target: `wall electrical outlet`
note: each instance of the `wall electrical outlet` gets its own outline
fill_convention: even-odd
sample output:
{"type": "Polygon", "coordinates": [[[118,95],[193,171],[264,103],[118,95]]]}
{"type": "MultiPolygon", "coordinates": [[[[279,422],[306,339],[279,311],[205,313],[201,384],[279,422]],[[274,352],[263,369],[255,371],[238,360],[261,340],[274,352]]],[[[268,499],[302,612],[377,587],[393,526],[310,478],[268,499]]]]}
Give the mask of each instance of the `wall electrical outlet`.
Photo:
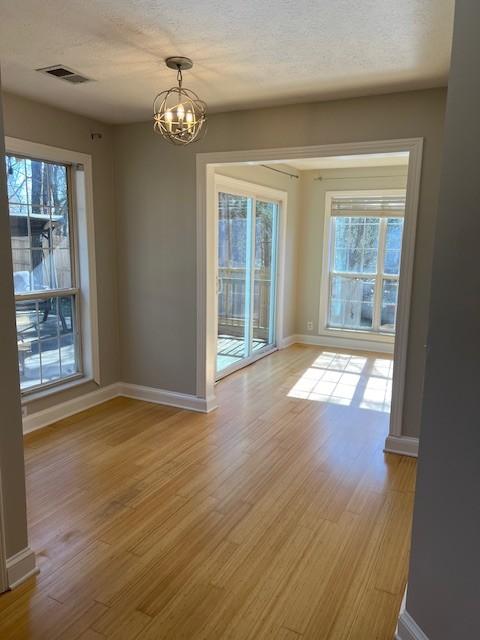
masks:
{"type": "Polygon", "coordinates": [[[26,417],[28,414],[27,407],[26,405],[22,405],[21,412],[22,413],[22,417],[26,417]]]}
{"type": "Polygon", "coordinates": [[[307,324],[307,329],[308,331],[312,331],[313,329],[313,321],[308,321],[307,324]]]}

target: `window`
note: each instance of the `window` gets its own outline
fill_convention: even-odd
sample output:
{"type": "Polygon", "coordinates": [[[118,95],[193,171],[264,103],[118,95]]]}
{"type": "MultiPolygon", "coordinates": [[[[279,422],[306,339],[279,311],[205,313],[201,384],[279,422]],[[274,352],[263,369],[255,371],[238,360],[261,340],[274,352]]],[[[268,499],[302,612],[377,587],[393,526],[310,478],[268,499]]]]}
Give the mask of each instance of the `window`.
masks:
{"type": "Polygon", "coordinates": [[[6,157],[6,166],[11,240],[16,306],[17,340],[21,390],[25,392],[45,388],[82,375],[79,302],[80,296],[77,278],[77,261],[74,228],[71,165],[11,154],[6,157]]]}
{"type": "Polygon", "coordinates": [[[327,295],[325,329],[359,331],[390,335],[394,335],[395,329],[405,204],[405,196],[403,191],[401,195],[364,195],[358,196],[338,195],[327,197],[327,233],[325,250],[328,257],[328,268],[322,293],[327,295]]]}

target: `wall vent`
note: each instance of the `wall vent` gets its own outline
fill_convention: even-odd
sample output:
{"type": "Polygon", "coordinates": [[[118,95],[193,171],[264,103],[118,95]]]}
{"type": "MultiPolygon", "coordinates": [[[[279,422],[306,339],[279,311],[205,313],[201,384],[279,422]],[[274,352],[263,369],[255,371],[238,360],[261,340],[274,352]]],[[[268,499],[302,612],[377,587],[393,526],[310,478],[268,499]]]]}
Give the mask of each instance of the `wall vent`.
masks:
{"type": "Polygon", "coordinates": [[[73,84],[79,84],[91,81],[91,79],[84,76],[62,65],[55,65],[53,66],[36,69],[38,71],[58,78],[69,82],[73,84]]]}

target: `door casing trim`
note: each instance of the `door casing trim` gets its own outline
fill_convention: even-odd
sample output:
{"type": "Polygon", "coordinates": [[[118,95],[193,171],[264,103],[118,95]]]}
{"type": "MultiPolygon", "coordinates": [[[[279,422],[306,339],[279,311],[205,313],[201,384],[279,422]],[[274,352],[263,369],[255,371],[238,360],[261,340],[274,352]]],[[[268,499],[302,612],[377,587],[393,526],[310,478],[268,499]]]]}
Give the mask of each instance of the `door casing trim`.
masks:
{"type": "Polygon", "coordinates": [[[392,387],[392,403],[389,436],[401,436],[403,431],[403,413],[412,283],[423,146],[423,138],[398,139],[270,149],[262,149],[204,153],[197,153],[196,160],[197,301],[197,339],[196,349],[197,367],[196,378],[197,396],[203,398],[215,398],[215,386],[216,320],[214,315],[216,290],[215,281],[215,232],[213,200],[215,167],[226,164],[284,162],[292,159],[380,153],[409,152],[404,232],[398,301],[397,325],[394,354],[394,367],[392,387]]]}

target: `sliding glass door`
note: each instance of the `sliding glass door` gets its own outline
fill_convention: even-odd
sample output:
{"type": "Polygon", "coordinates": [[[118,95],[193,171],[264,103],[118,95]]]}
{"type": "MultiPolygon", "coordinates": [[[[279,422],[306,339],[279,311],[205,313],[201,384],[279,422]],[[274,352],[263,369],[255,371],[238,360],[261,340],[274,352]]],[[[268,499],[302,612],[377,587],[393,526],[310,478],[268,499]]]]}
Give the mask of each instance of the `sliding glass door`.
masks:
{"type": "Polygon", "coordinates": [[[278,202],[257,198],[253,195],[217,190],[218,227],[218,265],[217,282],[218,304],[218,335],[216,368],[218,379],[275,347],[275,303],[278,225],[279,207],[278,202]]]}

